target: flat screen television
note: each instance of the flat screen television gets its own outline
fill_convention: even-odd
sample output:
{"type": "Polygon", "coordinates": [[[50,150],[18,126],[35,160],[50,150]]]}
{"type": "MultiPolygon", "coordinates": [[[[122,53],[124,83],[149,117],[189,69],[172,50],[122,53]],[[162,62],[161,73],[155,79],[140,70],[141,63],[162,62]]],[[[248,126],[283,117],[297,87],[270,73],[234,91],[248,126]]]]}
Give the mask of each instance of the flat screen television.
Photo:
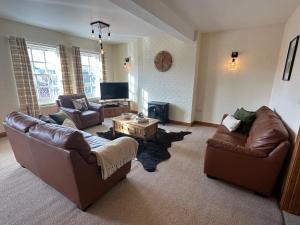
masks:
{"type": "Polygon", "coordinates": [[[104,83],[100,83],[101,98],[102,100],[113,99],[128,99],[129,95],[128,84],[127,82],[102,82],[104,83]]]}

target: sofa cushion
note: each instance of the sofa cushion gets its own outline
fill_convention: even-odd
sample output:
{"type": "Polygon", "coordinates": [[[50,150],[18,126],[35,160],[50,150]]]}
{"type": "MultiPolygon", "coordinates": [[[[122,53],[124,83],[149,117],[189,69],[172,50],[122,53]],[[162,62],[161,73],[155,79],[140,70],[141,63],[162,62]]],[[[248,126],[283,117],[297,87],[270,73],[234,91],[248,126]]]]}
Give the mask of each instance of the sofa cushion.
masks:
{"type": "Polygon", "coordinates": [[[63,123],[62,126],[69,127],[70,128],[77,129],[76,124],[71,120],[72,119],[66,118],[63,123]]]}
{"type": "Polygon", "coordinates": [[[88,136],[90,137],[85,137],[85,139],[89,145],[91,149],[99,147],[106,144],[106,143],[110,142],[110,140],[103,138],[95,136],[88,136]]]}
{"type": "Polygon", "coordinates": [[[44,122],[33,117],[32,117],[20,112],[13,112],[6,116],[5,121],[7,124],[8,125],[16,129],[25,133],[28,132],[29,128],[37,124],[44,124],[44,122]]]}
{"type": "Polygon", "coordinates": [[[74,109],[74,106],[72,100],[81,98],[85,98],[87,102],[88,104],[88,102],[85,95],[81,94],[73,94],[69,95],[60,95],[58,98],[60,106],[68,108],[70,108],[74,109]]]}
{"type": "Polygon", "coordinates": [[[62,125],[64,121],[64,120],[68,118],[68,116],[65,112],[61,111],[58,112],[53,114],[50,114],[49,117],[54,120],[57,124],[62,125]]]}
{"type": "Polygon", "coordinates": [[[263,151],[268,154],[283,141],[287,141],[289,137],[289,133],[280,119],[276,115],[273,111],[265,108],[258,110],[257,119],[255,120],[249,133],[249,136],[247,140],[246,147],[263,151]]]}
{"type": "Polygon", "coordinates": [[[81,117],[82,119],[87,120],[91,120],[98,119],[99,117],[99,113],[95,111],[88,110],[83,112],[82,111],[81,117]]]}
{"type": "Polygon", "coordinates": [[[78,151],[81,156],[88,162],[95,162],[95,159],[91,153],[89,144],[86,142],[82,134],[77,130],[71,128],[53,124],[43,124],[41,125],[37,125],[30,128],[29,133],[30,136],[51,145],[68,150],[74,150],[78,151]]]}
{"type": "Polygon", "coordinates": [[[77,99],[73,99],[72,102],[74,106],[74,108],[78,110],[84,112],[82,111],[86,111],[88,110],[88,106],[85,98],[81,98],[77,99]]]}
{"type": "Polygon", "coordinates": [[[77,130],[84,136],[82,137],[87,138],[93,136],[93,135],[87,132],[81,130],[77,130]]]}
{"type": "Polygon", "coordinates": [[[254,112],[248,111],[243,108],[239,109],[238,108],[234,114],[234,117],[239,120],[241,120],[241,123],[239,127],[238,126],[238,131],[242,132],[243,133],[247,133],[249,132],[252,125],[256,117],[256,112],[254,112]]]}
{"type": "Polygon", "coordinates": [[[49,123],[56,124],[58,123],[54,120],[48,115],[41,115],[40,114],[39,119],[46,123],[49,123]]]}
{"type": "Polygon", "coordinates": [[[223,125],[231,132],[235,131],[239,126],[241,124],[241,120],[236,119],[236,118],[231,115],[229,115],[222,121],[222,125],[223,125]]]}
{"type": "Polygon", "coordinates": [[[231,143],[234,145],[246,146],[245,145],[247,140],[247,136],[246,135],[239,132],[229,132],[226,127],[225,128],[222,124],[217,130],[217,131],[213,137],[213,139],[216,139],[220,141],[231,143]]]}
{"type": "Polygon", "coordinates": [[[263,106],[259,108],[256,112],[256,117],[258,118],[262,116],[265,116],[278,117],[276,114],[276,113],[266,106],[263,106]]]}

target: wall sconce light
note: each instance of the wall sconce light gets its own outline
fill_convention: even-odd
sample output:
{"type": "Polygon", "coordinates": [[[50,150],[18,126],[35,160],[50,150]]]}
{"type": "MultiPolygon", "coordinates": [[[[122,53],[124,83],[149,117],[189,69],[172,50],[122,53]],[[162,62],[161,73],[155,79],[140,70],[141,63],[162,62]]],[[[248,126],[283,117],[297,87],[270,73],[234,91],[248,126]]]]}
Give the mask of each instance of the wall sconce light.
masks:
{"type": "Polygon", "coordinates": [[[236,71],[238,68],[238,63],[237,59],[239,54],[238,52],[232,52],[231,56],[232,58],[228,65],[228,69],[232,71],[236,71]]]}
{"type": "Polygon", "coordinates": [[[127,71],[131,68],[130,57],[126,57],[125,59],[124,57],[123,69],[127,71]]]}

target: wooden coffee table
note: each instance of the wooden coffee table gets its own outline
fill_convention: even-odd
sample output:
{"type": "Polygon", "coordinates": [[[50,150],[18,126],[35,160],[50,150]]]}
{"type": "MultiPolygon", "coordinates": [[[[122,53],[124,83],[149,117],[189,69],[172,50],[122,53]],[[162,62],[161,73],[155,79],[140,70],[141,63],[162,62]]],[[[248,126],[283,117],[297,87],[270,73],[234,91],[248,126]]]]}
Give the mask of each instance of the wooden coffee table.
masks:
{"type": "Polygon", "coordinates": [[[123,119],[124,118],[122,116],[114,117],[112,118],[113,124],[113,134],[115,137],[115,133],[118,132],[136,137],[142,138],[146,143],[148,139],[156,134],[158,127],[159,120],[155,119],[149,118],[149,122],[145,123],[139,123],[134,119],[136,118],[130,119],[123,119]]]}

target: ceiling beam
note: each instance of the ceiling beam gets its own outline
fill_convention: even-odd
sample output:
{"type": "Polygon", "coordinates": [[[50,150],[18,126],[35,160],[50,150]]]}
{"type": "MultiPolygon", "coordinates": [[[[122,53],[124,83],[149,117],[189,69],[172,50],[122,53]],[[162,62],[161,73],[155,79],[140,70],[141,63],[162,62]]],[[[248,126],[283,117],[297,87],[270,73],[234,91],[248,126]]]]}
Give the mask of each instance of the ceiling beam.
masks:
{"type": "Polygon", "coordinates": [[[180,40],[185,41],[195,41],[195,31],[193,27],[181,18],[174,12],[163,3],[161,1],[157,0],[109,0],[113,3],[121,8],[138,17],[148,23],[156,27],[174,37],[180,40]]]}

